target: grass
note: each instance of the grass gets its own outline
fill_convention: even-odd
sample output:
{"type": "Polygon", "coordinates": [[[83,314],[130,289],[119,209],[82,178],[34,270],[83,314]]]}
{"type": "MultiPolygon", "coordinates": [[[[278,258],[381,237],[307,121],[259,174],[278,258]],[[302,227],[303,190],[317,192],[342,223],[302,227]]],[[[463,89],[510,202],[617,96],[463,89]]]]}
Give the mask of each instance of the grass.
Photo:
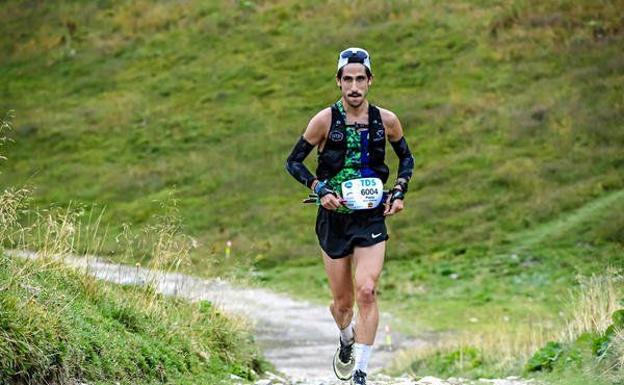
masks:
{"type": "MultiPolygon", "coordinates": [[[[262,254],[278,260],[317,254],[313,234],[307,231],[315,213],[296,203],[305,192],[283,170],[284,158],[311,115],[337,97],[331,78],[335,52],[352,41],[371,49],[377,79],[370,99],[395,110],[403,122],[418,162],[406,213],[390,223],[394,237],[403,246],[393,254],[401,259],[459,247],[502,242],[505,235],[544,223],[603,194],[623,188],[620,151],[623,141],[617,117],[622,113],[619,87],[621,76],[619,21],[609,10],[618,6],[613,0],[598,8],[591,2],[572,3],[563,1],[537,6],[521,0],[507,6],[493,2],[454,2],[444,4],[397,2],[387,6],[343,6],[338,3],[299,3],[283,0],[245,6],[238,2],[181,5],[173,3],[50,4],[31,6],[4,3],[3,33],[14,38],[4,40],[1,77],[4,107],[18,110],[12,144],[8,149],[12,161],[2,176],[3,183],[36,185],[35,203],[43,205],[76,201],[107,206],[103,221],[115,232],[121,232],[122,223],[147,223],[159,206],[152,203],[175,191],[189,233],[199,241],[198,255],[221,248],[230,239],[236,252],[251,256],[262,254]],[[320,41],[314,30],[331,31],[320,41]],[[41,29],[28,29],[30,20],[37,20],[41,29]],[[390,35],[396,43],[391,47],[381,42],[390,35]],[[596,22],[606,36],[595,38],[596,22]]],[[[120,252],[111,242],[105,249],[120,252]]]]}
{"type": "Polygon", "coordinates": [[[623,348],[622,330],[624,330],[624,295],[621,272],[609,270],[603,274],[580,278],[579,288],[574,291],[574,296],[567,315],[567,322],[557,342],[550,342],[535,353],[526,364],[527,371],[540,371],[541,377],[554,383],[562,383],[561,378],[591,379],[597,383],[621,385],[624,381],[623,348]]]}
{"type": "MultiPolygon", "coordinates": [[[[245,322],[222,314],[207,301],[195,303],[163,296],[156,291],[157,274],[150,275],[144,286],[122,286],[101,282],[84,272],[69,267],[63,263],[63,257],[77,252],[75,247],[81,235],[95,241],[93,251],[97,253],[98,232],[97,219],[91,229],[81,227],[79,219],[81,213],[73,208],[60,209],[44,212],[34,211],[24,203],[24,196],[17,196],[11,191],[6,191],[0,198],[4,241],[8,237],[19,239],[22,250],[38,247],[35,260],[12,257],[0,249],[0,373],[1,383],[63,383],[79,380],[99,384],[138,383],[229,383],[232,373],[247,382],[255,379],[267,366],[256,347],[245,322]],[[19,218],[27,213],[35,216],[29,227],[21,227],[19,218]]],[[[135,244],[126,247],[129,253],[145,244],[153,245],[149,267],[167,271],[176,271],[187,255],[189,244],[169,216],[162,216],[162,225],[150,227],[131,237],[135,244]]]]}
{"type": "Polygon", "coordinates": [[[512,325],[507,318],[494,321],[491,328],[474,331],[464,330],[442,339],[436,344],[427,348],[404,352],[395,362],[393,371],[402,372],[407,369],[416,377],[437,373],[443,376],[456,376],[478,378],[494,376],[500,377],[519,373],[518,368],[526,368],[522,374],[534,376],[551,384],[579,384],[590,379],[597,384],[620,384],[623,378],[622,373],[622,329],[624,317],[624,294],[621,274],[613,269],[602,274],[578,278],[580,286],[571,290],[560,322],[548,324],[537,322],[520,326],[512,325]],[[597,353],[597,348],[603,349],[597,353]]]}
{"type": "MultiPolygon", "coordinates": [[[[185,270],[204,275],[227,275],[321,301],[328,297],[312,227],[315,212],[296,203],[306,192],[283,171],[284,159],[310,117],[338,97],[332,80],[336,51],[356,44],[371,51],[376,78],[369,98],[397,113],[418,161],[404,213],[388,221],[391,239],[380,289],[383,307],[400,315],[403,330],[414,333],[426,330],[485,333],[508,321],[510,334],[528,324],[556,325],[568,288],[577,286],[576,274],[588,275],[623,265],[624,136],[620,118],[624,116],[621,1],[433,1],[357,2],[272,0],[268,1],[187,2],[7,3],[0,4],[0,50],[0,110],[17,110],[12,140],[3,147],[11,161],[4,166],[0,185],[35,186],[32,203],[43,208],[75,206],[84,207],[83,221],[98,217],[104,237],[98,250],[115,261],[148,264],[156,247],[146,243],[135,253],[126,252],[134,237],[123,229],[154,225],[160,202],[173,199],[191,245],[185,270]],[[226,241],[232,240],[231,257],[225,258],[226,241]]],[[[74,246],[84,252],[88,241],[74,246]]]]}
{"type": "Polygon", "coordinates": [[[236,374],[248,380],[254,379],[264,364],[254,346],[252,338],[242,326],[221,314],[206,301],[192,304],[131,286],[117,286],[100,282],[93,278],[64,266],[61,262],[45,259],[34,261],[17,260],[3,254],[0,258],[0,304],[2,311],[0,334],[0,372],[3,383],[64,383],[75,380],[101,384],[128,383],[187,383],[199,381],[210,383],[228,383],[230,374],[236,374]]]}
{"type": "MultiPolygon", "coordinates": [[[[156,291],[157,274],[151,274],[144,286],[116,285],[102,282],[82,271],[64,264],[63,257],[77,253],[77,245],[91,244],[87,250],[97,254],[103,236],[99,230],[100,216],[87,220],[88,226],[82,227],[84,211],[77,207],[56,208],[48,210],[33,209],[29,204],[29,191],[25,189],[5,189],[0,195],[0,241],[28,250],[36,250],[36,259],[19,258],[0,247],[0,384],[25,384],[86,382],[96,384],[144,384],[157,383],[180,384],[196,383],[225,384],[231,382],[231,375],[236,375],[245,383],[252,381],[268,367],[256,347],[247,325],[243,320],[225,316],[208,301],[194,303],[163,296],[156,291]]],[[[176,270],[187,259],[191,242],[180,232],[174,205],[170,202],[155,223],[135,235],[128,227],[122,236],[129,241],[123,248],[132,254],[150,244],[150,267],[161,271],[176,270]]],[[[0,126],[0,144],[10,126],[10,118],[5,118],[0,126]]]]}

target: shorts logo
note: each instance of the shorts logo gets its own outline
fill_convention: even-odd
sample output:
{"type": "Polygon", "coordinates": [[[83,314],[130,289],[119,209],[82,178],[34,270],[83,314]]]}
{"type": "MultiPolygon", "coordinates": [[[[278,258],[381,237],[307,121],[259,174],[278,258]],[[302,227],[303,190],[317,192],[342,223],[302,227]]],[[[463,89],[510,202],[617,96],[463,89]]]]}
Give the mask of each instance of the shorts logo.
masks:
{"type": "Polygon", "coordinates": [[[374,240],[375,239],[380,236],[382,235],[382,233],[378,233],[376,234],[372,233],[371,236],[374,240]]]}
{"type": "Polygon", "coordinates": [[[344,135],[342,132],[338,131],[331,131],[330,134],[330,140],[334,141],[335,142],[339,142],[343,140],[344,139],[344,135]]]}

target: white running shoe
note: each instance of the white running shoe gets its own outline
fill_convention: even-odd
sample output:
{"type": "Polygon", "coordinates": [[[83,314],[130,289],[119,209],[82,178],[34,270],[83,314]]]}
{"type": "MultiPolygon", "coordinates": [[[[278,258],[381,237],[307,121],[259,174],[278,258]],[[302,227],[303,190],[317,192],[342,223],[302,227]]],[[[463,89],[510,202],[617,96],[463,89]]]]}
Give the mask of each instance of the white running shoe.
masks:
{"type": "Polygon", "coordinates": [[[338,379],[345,381],[349,380],[352,376],[352,372],[355,365],[355,360],[353,356],[353,341],[349,344],[344,344],[340,338],[340,345],[337,350],[334,356],[333,363],[333,369],[335,374],[338,379]]]}

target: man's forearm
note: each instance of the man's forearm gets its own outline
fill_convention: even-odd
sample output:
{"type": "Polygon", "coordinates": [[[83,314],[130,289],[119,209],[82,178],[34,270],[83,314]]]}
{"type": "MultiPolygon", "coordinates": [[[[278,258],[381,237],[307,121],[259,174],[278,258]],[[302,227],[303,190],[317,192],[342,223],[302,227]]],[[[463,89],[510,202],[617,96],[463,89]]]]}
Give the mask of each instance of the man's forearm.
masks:
{"type": "Polygon", "coordinates": [[[392,146],[394,151],[399,159],[398,169],[397,176],[397,181],[400,181],[401,188],[403,192],[407,192],[407,185],[412,176],[413,172],[414,164],[414,159],[412,155],[406,140],[405,141],[405,137],[400,137],[402,138],[395,142],[390,142],[392,146]]]}
{"type": "Polygon", "coordinates": [[[286,161],[286,170],[297,180],[308,188],[312,188],[313,183],[316,179],[308,169],[303,162],[312,150],[314,146],[305,140],[302,136],[294,147],[286,161]]]}

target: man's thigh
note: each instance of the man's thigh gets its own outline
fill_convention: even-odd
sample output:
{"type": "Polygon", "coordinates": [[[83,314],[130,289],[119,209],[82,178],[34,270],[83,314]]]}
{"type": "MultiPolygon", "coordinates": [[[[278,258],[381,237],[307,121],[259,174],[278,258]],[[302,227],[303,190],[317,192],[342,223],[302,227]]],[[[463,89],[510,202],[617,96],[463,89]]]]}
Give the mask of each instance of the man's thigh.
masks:
{"type": "Polygon", "coordinates": [[[362,284],[371,279],[376,283],[378,280],[382,270],[385,256],[385,247],[386,243],[385,241],[366,247],[355,247],[353,256],[353,260],[355,265],[355,280],[356,284],[362,284]]]}
{"type": "Polygon", "coordinates": [[[323,250],[322,252],[325,269],[331,290],[334,296],[342,294],[353,293],[352,268],[352,254],[342,258],[334,259],[330,258],[323,250]]]}

